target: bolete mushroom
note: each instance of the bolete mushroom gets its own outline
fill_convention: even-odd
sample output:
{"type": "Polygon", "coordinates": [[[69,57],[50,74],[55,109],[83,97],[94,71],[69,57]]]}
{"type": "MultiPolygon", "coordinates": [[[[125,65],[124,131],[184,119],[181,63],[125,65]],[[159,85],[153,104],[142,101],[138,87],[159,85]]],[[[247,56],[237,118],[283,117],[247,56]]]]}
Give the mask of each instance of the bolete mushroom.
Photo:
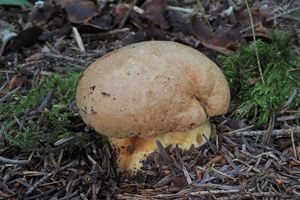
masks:
{"type": "Polygon", "coordinates": [[[209,137],[211,132],[208,117],[226,113],[229,107],[230,95],[228,84],[220,68],[206,56],[193,48],[175,42],[159,41],[149,41],[134,44],[115,50],[92,63],[85,71],[78,84],[76,102],[81,116],[84,122],[94,128],[98,133],[108,136],[118,151],[118,166],[120,170],[126,170],[130,172],[135,172],[142,166],[141,162],[146,155],[157,150],[156,140],[158,140],[165,146],[176,144],[183,149],[188,149],[193,145],[197,147],[204,144],[209,137]]]}

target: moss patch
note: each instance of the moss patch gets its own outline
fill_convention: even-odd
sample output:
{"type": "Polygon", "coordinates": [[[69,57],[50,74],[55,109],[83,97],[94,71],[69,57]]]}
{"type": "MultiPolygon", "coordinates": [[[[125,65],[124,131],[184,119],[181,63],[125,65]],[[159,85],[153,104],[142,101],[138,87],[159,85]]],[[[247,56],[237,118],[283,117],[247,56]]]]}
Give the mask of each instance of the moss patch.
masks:
{"type": "MultiPolygon", "coordinates": [[[[284,104],[290,97],[295,88],[300,93],[300,60],[293,50],[291,38],[291,34],[283,31],[276,30],[271,33],[271,42],[267,43],[260,40],[256,43],[263,73],[265,84],[261,82],[257,63],[254,45],[242,47],[239,52],[233,55],[220,57],[224,67],[224,72],[230,85],[233,98],[233,102],[237,107],[235,116],[238,118],[257,119],[258,124],[263,124],[267,123],[273,112],[277,113],[283,109],[284,104]]],[[[290,105],[289,109],[295,110],[299,113],[300,99],[298,95],[290,105]]]]}
{"type": "Polygon", "coordinates": [[[76,87],[81,73],[68,73],[70,74],[60,75],[56,74],[49,78],[44,78],[38,83],[36,88],[32,89],[26,96],[19,93],[12,95],[5,104],[0,105],[0,115],[6,116],[0,122],[4,127],[5,133],[4,135],[6,140],[10,146],[14,146],[26,151],[30,151],[39,146],[53,143],[59,139],[65,137],[72,135],[76,133],[75,129],[81,122],[80,117],[74,117],[74,101],[76,93],[76,87]],[[47,95],[52,90],[52,94],[48,104],[41,112],[36,112],[39,107],[47,95]],[[23,125],[18,124],[18,119],[23,125]]]}

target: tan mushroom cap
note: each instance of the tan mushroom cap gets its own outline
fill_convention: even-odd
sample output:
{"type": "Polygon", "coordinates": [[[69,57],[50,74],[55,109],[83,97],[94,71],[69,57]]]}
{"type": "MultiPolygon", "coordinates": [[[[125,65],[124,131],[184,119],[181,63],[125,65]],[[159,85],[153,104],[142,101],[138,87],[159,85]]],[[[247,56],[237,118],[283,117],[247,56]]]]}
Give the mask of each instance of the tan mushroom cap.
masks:
{"type": "Polygon", "coordinates": [[[203,54],[192,48],[174,42],[158,41],[148,41],[127,46],[106,55],[92,63],[85,71],[78,84],[76,100],[82,119],[99,133],[112,137],[145,136],[153,136],[163,133],[184,131],[196,128],[210,116],[226,113],[229,107],[230,95],[228,84],[222,72],[218,66],[203,54]]]}

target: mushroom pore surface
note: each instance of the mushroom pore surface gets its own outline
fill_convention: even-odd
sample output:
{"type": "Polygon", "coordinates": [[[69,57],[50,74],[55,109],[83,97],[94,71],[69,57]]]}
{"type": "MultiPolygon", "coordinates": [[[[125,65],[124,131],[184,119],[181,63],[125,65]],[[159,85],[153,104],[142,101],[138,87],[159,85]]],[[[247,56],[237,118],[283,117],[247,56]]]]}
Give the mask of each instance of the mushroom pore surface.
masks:
{"type": "Polygon", "coordinates": [[[99,133],[112,137],[126,137],[139,135],[145,137],[169,132],[184,131],[197,127],[210,116],[226,113],[229,107],[230,95],[228,84],[220,68],[213,62],[203,54],[194,49],[178,43],[162,41],[148,41],[134,44],[121,48],[106,55],[92,63],[85,71],[78,84],[77,90],[76,101],[82,119],[99,133]]]}

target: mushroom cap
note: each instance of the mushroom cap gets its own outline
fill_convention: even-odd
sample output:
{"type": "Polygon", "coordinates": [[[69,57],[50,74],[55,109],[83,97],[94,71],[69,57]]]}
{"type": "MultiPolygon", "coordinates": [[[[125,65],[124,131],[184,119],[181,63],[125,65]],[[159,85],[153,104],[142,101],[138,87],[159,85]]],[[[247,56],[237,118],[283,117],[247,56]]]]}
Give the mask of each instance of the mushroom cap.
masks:
{"type": "Polygon", "coordinates": [[[163,133],[185,131],[198,127],[202,123],[206,121],[208,117],[225,113],[228,111],[230,99],[230,93],[228,84],[220,68],[205,55],[192,48],[175,42],[159,41],[149,41],[129,45],[114,51],[93,62],[85,71],[78,84],[76,98],[76,102],[81,116],[85,123],[91,126],[98,132],[107,136],[120,138],[139,135],[143,137],[152,136],[163,133]]]}

